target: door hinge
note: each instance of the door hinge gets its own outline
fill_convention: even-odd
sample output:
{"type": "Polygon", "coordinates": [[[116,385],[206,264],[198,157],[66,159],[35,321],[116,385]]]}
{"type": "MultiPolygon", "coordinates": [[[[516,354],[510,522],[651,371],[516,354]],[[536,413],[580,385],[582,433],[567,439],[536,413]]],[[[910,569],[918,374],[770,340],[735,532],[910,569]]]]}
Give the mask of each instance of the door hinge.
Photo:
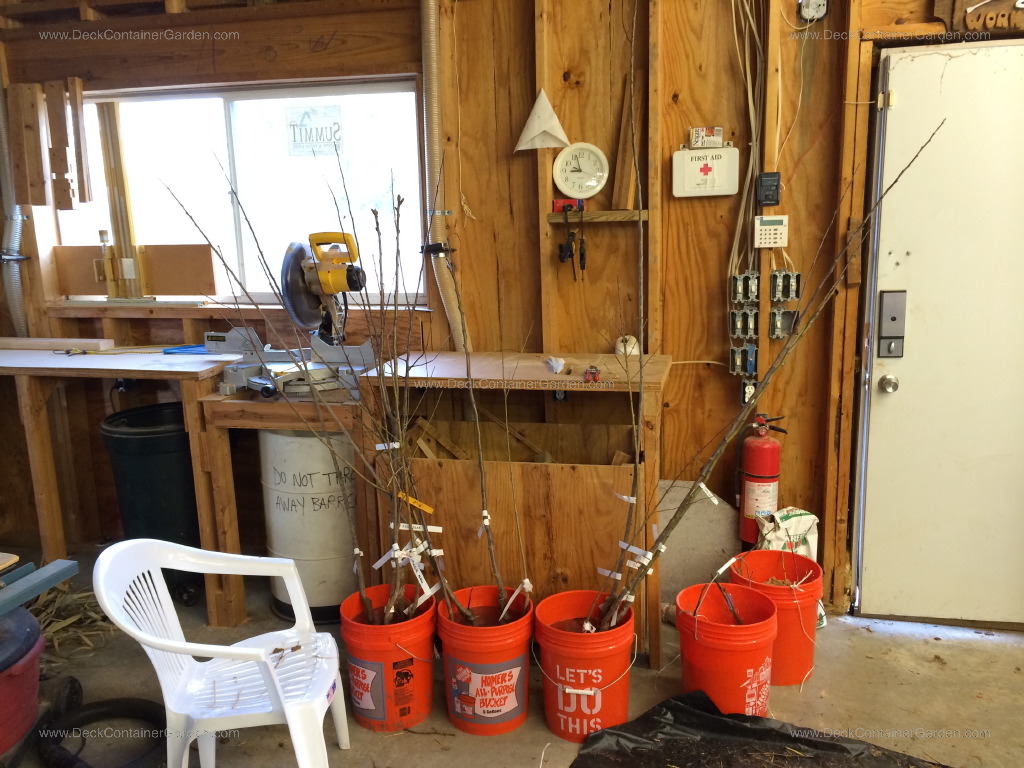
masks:
{"type": "Polygon", "coordinates": [[[877,97],[876,104],[877,110],[880,111],[884,109],[892,109],[895,105],[895,93],[892,89],[887,91],[880,92],[877,97]]]}

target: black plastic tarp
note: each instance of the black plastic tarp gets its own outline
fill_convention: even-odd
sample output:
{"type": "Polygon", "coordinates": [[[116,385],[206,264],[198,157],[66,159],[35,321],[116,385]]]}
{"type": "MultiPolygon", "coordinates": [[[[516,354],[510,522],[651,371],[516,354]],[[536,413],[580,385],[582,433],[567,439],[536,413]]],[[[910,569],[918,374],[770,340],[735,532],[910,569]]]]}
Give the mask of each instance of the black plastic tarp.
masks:
{"type": "Polygon", "coordinates": [[[743,715],[723,715],[702,691],[670,698],[629,723],[600,731],[588,737],[571,768],[607,768],[622,766],[633,768],[687,768],[691,766],[713,766],[717,768],[800,765],[820,768],[935,768],[938,764],[909,756],[854,739],[823,735],[806,728],[770,719],[743,715]]]}

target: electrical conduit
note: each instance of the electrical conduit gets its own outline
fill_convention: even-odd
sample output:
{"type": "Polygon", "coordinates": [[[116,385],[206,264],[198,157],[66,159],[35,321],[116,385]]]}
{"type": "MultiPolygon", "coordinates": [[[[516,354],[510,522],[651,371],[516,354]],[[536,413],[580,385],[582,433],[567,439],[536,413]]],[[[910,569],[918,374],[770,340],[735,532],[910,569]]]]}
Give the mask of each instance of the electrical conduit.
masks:
{"type": "Polygon", "coordinates": [[[5,217],[5,222],[1,252],[3,281],[5,294],[16,336],[28,337],[28,327],[21,284],[20,261],[24,258],[20,254],[22,231],[21,207],[15,203],[13,172],[10,151],[8,113],[5,92],[0,91],[0,195],[2,199],[5,217]]]}
{"type": "MultiPolygon", "coordinates": [[[[446,243],[448,239],[447,224],[444,211],[444,183],[441,165],[442,154],[441,150],[439,54],[439,25],[437,0],[423,0],[421,6],[426,154],[427,199],[427,243],[446,243]]],[[[431,254],[433,270],[448,323],[454,346],[457,351],[472,351],[469,336],[459,304],[454,277],[451,271],[448,254],[442,251],[431,254]]]]}

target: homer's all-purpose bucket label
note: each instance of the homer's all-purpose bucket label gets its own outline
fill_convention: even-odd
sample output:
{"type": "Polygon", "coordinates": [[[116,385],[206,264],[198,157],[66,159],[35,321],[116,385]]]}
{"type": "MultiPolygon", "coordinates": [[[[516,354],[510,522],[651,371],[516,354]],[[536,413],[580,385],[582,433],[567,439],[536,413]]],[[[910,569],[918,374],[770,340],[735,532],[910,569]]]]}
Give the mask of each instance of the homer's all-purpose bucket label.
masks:
{"type": "Polygon", "coordinates": [[[350,656],[348,660],[348,669],[350,681],[351,697],[352,704],[358,714],[369,719],[384,721],[386,714],[386,702],[384,692],[383,664],[378,662],[370,662],[357,659],[350,656]]]}
{"type": "Polygon", "coordinates": [[[469,664],[448,656],[446,660],[446,672],[447,690],[451,705],[450,714],[467,722],[479,724],[496,724],[510,721],[521,715],[526,705],[528,680],[524,672],[527,662],[526,655],[511,660],[492,664],[469,664]]]}

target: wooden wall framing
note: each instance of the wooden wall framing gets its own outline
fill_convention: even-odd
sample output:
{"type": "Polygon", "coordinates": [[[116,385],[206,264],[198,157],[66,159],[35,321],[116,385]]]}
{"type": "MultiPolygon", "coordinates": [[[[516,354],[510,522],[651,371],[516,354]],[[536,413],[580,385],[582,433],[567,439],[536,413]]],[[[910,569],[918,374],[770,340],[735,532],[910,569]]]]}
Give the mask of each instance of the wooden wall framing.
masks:
{"type": "MultiPolygon", "coordinates": [[[[712,449],[715,435],[739,407],[739,382],[724,371],[728,348],[725,267],[736,217],[736,197],[679,200],[670,195],[671,156],[691,125],[721,125],[742,152],[750,138],[733,42],[730,3],[722,0],[439,0],[446,199],[438,207],[454,211],[448,222],[469,326],[476,350],[607,351],[616,335],[635,332],[638,297],[637,248],[644,248],[648,350],[675,359],[663,401],[662,460],[665,478],[693,477],[712,449]],[[553,191],[549,172],[553,151],[511,152],[539,89],[544,87],[570,139],[598,143],[615,166],[623,106],[623,85],[632,71],[648,102],[637,124],[643,203],[648,222],[587,225],[587,277],[576,282],[554,254],[564,228],[547,220],[553,191]]],[[[419,0],[316,0],[309,2],[60,23],[46,28],[78,39],[41,41],[36,24],[1,31],[6,83],[32,84],[79,76],[86,91],[419,74],[419,0]],[[93,40],[84,34],[108,29],[127,38],[130,30],[225,33],[233,39],[93,40]]],[[[826,24],[850,40],[796,36],[795,3],[764,0],[771,13],[774,93],[778,95],[783,196],[778,212],[790,214],[792,259],[806,274],[820,245],[825,261],[846,243],[863,213],[874,45],[944,30],[932,15],[932,0],[850,0],[831,3],[826,24]]],[[[847,598],[850,471],[860,289],[854,248],[849,276],[839,288],[830,318],[811,333],[768,392],[759,410],[786,416],[780,501],[819,513],[829,597],[838,606],[847,598]]],[[[39,205],[27,226],[25,281],[33,335],[105,335],[124,341],[195,340],[213,319],[165,311],[128,317],[121,309],[84,319],[49,302],[57,293],[49,253],[58,241],[52,209],[39,205]]],[[[447,326],[437,310],[419,331],[430,348],[443,347],[447,326]]],[[[731,499],[733,466],[725,460],[711,483],[717,493],[731,499]]],[[[548,411],[549,420],[588,420],[586,403],[548,411]]],[[[23,478],[7,478],[13,495],[30,500],[23,478]]],[[[591,203],[596,210],[611,208],[611,185],[591,203]]],[[[440,309],[428,280],[431,309],[440,309]]]]}

